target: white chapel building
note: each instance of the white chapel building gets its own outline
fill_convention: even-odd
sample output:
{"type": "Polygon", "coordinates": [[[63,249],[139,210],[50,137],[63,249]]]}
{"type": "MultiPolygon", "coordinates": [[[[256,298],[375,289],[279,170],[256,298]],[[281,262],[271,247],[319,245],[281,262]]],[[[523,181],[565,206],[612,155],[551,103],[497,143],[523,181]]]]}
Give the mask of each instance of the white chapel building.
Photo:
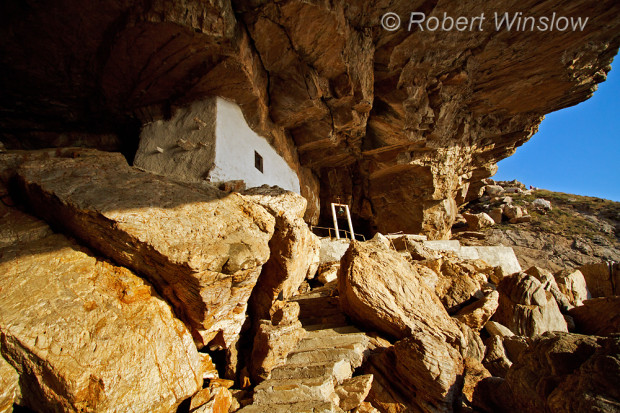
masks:
{"type": "Polygon", "coordinates": [[[238,105],[219,97],[213,97],[193,104],[186,108],[178,109],[170,120],[158,120],[144,125],[141,133],[139,147],[134,162],[134,166],[157,174],[169,176],[188,181],[200,181],[205,180],[215,183],[238,180],[243,180],[247,188],[267,184],[300,193],[300,186],[297,174],[275,150],[264,137],[258,135],[249,127],[238,105]]]}

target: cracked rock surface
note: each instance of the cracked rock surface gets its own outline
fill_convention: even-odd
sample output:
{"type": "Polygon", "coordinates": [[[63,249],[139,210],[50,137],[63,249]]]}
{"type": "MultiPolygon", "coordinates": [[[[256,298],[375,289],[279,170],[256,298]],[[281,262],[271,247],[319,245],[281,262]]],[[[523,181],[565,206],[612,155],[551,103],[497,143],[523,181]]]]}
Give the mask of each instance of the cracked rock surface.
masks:
{"type": "Polygon", "coordinates": [[[448,236],[458,208],[479,181],[495,172],[495,165],[531,137],[545,114],[586,100],[605,77],[620,43],[619,4],[613,0],[492,1],[474,5],[453,0],[440,1],[290,0],[274,2],[247,0],[196,2],[187,0],[135,2],[109,0],[88,4],[74,0],[64,0],[51,4],[10,2],[2,6],[0,37],[0,134],[7,147],[29,148],[76,145],[122,150],[132,158],[141,125],[170,116],[175,108],[215,94],[239,103],[251,127],[266,137],[300,176],[302,193],[310,202],[305,218],[316,223],[320,212],[328,214],[328,200],[340,196],[350,204],[355,221],[382,232],[427,233],[431,239],[448,236]],[[432,16],[488,16],[482,31],[383,30],[379,22],[386,12],[396,12],[404,22],[413,11],[432,16]],[[559,11],[569,17],[589,17],[583,31],[540,31],[495,30],[492,23],[493,12],[524,13],[540,18],[559,11]]]}

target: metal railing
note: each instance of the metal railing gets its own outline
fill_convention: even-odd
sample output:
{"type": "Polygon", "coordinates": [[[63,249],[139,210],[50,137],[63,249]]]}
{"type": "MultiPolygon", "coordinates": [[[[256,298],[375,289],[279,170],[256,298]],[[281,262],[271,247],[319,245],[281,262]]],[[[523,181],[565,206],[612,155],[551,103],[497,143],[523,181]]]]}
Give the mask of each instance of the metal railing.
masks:
{"type": "MultiPolygon", "coordinates": [[[[339,229],[337,233],[342,234],[340,238],[351,239],[357,239],[362,241],[366,240],[364,234],[358,234],[354,233],[352,238],[351,236],[351,232],[343,229],[339,229]]],[[[336,238],[336,229],[329,227],[311,226],[310,228],[313,233],[320,236],[315,230],[322,230],[324,235],[326,230],[328,235],[331,238],[336,238]]]]}

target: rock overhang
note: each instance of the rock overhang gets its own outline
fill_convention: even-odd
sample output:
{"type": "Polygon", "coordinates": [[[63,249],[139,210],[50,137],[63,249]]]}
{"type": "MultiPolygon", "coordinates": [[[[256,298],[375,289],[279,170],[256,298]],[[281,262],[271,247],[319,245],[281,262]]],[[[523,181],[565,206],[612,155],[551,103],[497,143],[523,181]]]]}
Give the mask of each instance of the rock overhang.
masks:
{"type": "MultiPolygon", "coordinates": [[[[5,144],[26,147],[70,144],[72,138],[56,139],[59,132],[123,133],[116,145],[125,145],[137,135],[125,136],[125,126],[167,117],[174,108],[208,96],[222,96],[239,103],[250,126],[270,142],[300,177],[302,194],[311,202],[305,219],[316,222],[319,215],[318,197],[325,206],[338,195],[349,203],[355,220],[364,220],[372,230],[422,232],[433,238],[448,237],[456,206],[465,199],[468,187],[493,173],[496,162],[509,155],[532,136],[544,114],[586,100],[605,77],[620,42],[617,2],[581,0],[567,6],[557,1],[509,3],[500,1],[476,5],[453,2],[360,2],[309,3],[296,0],[275,3],[242,1],[196,4],[180,1],[135,5],[106,2],[80,7],[69,0],[55,7],[7,5],[0,49],[4,57],[0,125],[5,144]],[[387,31],[380,26],[382,15],[392,11],[404,19],[412,12],[422,12],[427,17],[492,15],[494,11],[542,16],[561,15],[590,18],[583,30],[549,31],[495,30],[474,31],[387,31]]],[[[102,138],[82,141],[100,148],[102,138]]]]}

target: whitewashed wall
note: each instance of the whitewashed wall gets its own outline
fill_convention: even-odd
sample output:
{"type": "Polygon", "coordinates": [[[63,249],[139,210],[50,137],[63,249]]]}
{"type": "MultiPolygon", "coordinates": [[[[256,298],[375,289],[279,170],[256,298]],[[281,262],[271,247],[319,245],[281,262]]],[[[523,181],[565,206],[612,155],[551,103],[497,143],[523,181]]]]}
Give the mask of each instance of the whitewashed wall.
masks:
{"type": "Polygon", "coordinates": [[[217,98],[217,103],[215,159],[214,166],[209,175],[211,181],[244,180],[247,188],[264,185],[276,185],[288,190],[300,193],[300,187],[299,180],[296,174],[266,140],[250,129],[238,105],[221,98],[217,98]],[[263,173],[255,168],[255,150],[263,157],[263,173]]]}

